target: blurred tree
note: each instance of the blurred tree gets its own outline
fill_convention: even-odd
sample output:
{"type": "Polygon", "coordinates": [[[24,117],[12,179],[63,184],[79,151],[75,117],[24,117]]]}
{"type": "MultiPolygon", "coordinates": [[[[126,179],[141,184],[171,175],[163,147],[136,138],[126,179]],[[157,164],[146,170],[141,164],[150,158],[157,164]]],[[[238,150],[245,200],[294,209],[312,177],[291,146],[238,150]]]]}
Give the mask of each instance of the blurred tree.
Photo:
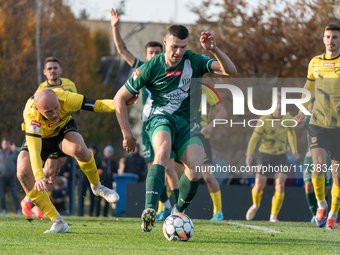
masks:
{"type": "MultiPolygon", "coordinates": [[[[299,83],[294,80],[289,80],[289,87],[297,86],[302,87],[306,78],[308,63],[314,56],[324,52],[324,45],[322,41],[324,27],[330,23],[337,23],[336,12],[338,10],[337,1],[321,0],[298,0],[294,1],[286,0],[277,1],[273,0],[261,1],[257,8],[251,9],[246,0],[232,0],[210,1],[205,0],[201,6],[192,8],[192,11],[198,15],[197,22],[200,26],[196,26],[191,30],[189,45],[193,51],[207,54],[200,45],[199,38],[203,26],[205,30],[211,31],[217,41],[218,47],[230,57],[237,67],[237,77],[248,78],[302,78],[299,83]]],[[[221,92],[225,99],[224,105],[227,109],[229,124],[217,127],[212,138],[212,143],[220,151],[227,151],[226,161],[235,164],[243,157],[247,144],[254,128],[247,127],[240,129],[241,124],[230,127],[230,119],[242,123],[244,118],[246,121],[260,117],[250,113],[247,108],[244,116],[232,116],[232,98],[230,92],[221,92]],[[229,142],[221,144],[223,140],[229,142]]],[[[278,87],[287,86],[287,82],[283,84],[281,79],[272,79],[272,83],[261,84],[261,80],[256,81],[244,79],[228,79],[228,83],[237,85],[243,92],[246,97],[246,87],[254,87],[254,105],[255,109],[267,109],[271,108],[271,102],[272,92],[272,87],[278,87]]],[[[297,135],[300,148],[306,147],[305,135],[298,131],[297,135]]],[[[295,107],[291,112],[292,116],[298,112],[295,107]]]]}
{"type": "MultiPolygon", "coordinates": [[[[36,13],[35,1],[29,0],[18,1],[14,0],[1,1],[0,10],[0,106],[2,110],[0,114],[0,134],[12,137],[18,145],[25,136],[20,127],[23,120],[22,114],[26,101],[35,91],[37,87],[35,35],[36,13]]],[[[100,46],[91,36],[89,30],[82,25],[76,20],[69,7],[64,5],[61,0],[41,0],[40,33],[42,63],[47,56],[55,56],[60,59],[63,70],[62,77],[68,78],[75,82],[79,92],[92,98],[112,98],[111,88],[102,86],[97,73],[101,51],[100,46]]],[[[75,117],[80,131],[87,142],[112,143],[120,133],[115,130],[115,116],[107,114],[84,113],[75,117]]]]}
{"type": "Polygon", "coordinates": [[[88,20],[90,18],[90,14],[88,13],[86,9],[81,9],[80,11],[79,18],[83,20],[88,20]]]}

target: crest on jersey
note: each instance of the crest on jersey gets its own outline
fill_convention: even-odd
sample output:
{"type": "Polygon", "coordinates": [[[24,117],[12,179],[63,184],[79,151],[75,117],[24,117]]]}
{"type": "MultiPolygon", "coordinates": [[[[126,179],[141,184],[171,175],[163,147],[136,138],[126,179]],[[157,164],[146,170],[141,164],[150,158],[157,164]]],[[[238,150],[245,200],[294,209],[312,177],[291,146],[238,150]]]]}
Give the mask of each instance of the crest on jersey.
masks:
{"type": "Polygon", "coordinates": [[[30,127],[30,131],[37,133],[41,132],[40,131],[41,125],[41,123],[35,120],[32,120],[31,123],[30,127]]]}

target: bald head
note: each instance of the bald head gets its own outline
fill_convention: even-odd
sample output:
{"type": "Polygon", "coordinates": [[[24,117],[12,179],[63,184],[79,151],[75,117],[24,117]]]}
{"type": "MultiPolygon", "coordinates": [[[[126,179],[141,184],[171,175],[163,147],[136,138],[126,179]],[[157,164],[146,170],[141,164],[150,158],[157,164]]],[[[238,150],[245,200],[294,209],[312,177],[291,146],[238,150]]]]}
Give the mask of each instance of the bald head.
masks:
{"type": "Polygon", "coordinates": [[[44,89],[37,91],[34,96],[34,100],[36,108],[46,119],[51,120],[57,120],[59,117],[59,112],[60,110],[58,97],[56,93],[51,89],[44,89]]]}

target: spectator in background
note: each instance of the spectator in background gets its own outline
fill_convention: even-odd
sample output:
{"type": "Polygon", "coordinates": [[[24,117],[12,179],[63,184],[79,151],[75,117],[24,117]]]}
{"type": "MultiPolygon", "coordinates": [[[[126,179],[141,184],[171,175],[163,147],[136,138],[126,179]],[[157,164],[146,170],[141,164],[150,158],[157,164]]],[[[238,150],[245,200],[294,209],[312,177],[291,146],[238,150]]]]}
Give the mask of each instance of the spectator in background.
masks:
{"type": "MultiPolygon", "coordinates": [[[[117,173],[118,171],[118,167],[117,163],[113,158],[114,153],[114,149],[111,145],[107,145],[109,146],[106,146],[103,152],[104,157],[102,159],[102,171],[99,172],[100,180],[103,185],[111,189],[113,188],[113,174],[117,173]]],[[[101,206],[101,197],[97,197],[96,202],[96,214],[97,218],[100,214],[101,206]]],[[[103,201],[105,202],[103,216],[106,217],[108,216],[109,203],[107,201],[103,201]]]]}
{"type": "Polygon", "coordinates": [[[118,173],[119,174],[120,174],[124,173],[125,167],[125,163],[126,159],[124,158],[120,158],[119,162],[118,173]]]}
{"type": "Polygon", "coordinates": [[[15,146],[11,146],[11,141],[7,138],[3,138],[1,142],[0,157],[0,195],[1,199],[2,215],[7,215],[7,210],[5,197],[6,191],[6,187],[8,187],[12,195],[15,207],[16,212],[18,215],[22,215],[21,212],[20,207],[17,190],[16,177],[16,167],[17,153],[15,149],[11,151],[11,147],[16,148],[15,146]]]}
{"type": "Polygon", "coordinates": [[[69,197],[69,210],[72,215],[75,212],[71,211],[72,206],[74,203],[74,188],[72,185],[76,186],[73,183],[73,167],[75,167],[76,162],[75,158],[74,160],[71,156],[68,156],[66,162],[65,160],[65,164],[62,166],[58,175],[59,176],[65,177],[67,180],[67,193],[69,197]]]}
{"type": "MultiPolygon", "coordinates": [[[[87,189],[89,189],[90,197],[90,207],[89,216],[93,216],[93,211],[95,207],[95,196],[92,191],[91,193],[90,184],[86,176],[83,172],[84,171],[79,171],[79,206],[78,215],[83,217],[84,213],[84,197],[85,199],[87,189]]],[[[98,150],[96,145],[94,144],[89,145],[89,150],[91,150],[94,156],[94,158],[99,174],[102,170],[102,162],[101,157],[97,154],[98,150]]]]}
{"type": "Polygon", "coordinates": [[[51,193],[51,200],[54,205],[59,213],[63,216],[68,216],[69,214],[66,209],[65,204],[65,199],[67,195],[67,189],[66,184],[67,186],[67,180],[65,177],[61,176],[57,176],[55,180],[54,186],[51,193]]]}
{"type": "MultiPolygon", "coordinates": [[[[294,162],[293,157],[293,156],[291,148],[288,144],[287,146],[287,155],[288,165],[288,169],[291,169],[291,171],[294,174],[292,186],[297,187],[302,187],[303,185],[303,176],[301,158],[299,150],[298,153],[299,156],[294,162]]],[[[290,177],[289,173],[287,174],[288,178],[290,177]]]]}
{"type": "Polygon", "coordinates": [[[125,165],[124,173],[130,173],[137,174],[139,177],[138,182],[144,182],[146,178],[147,170],[147,166],[143,157],[139,155],[140,148],[139,144],[136,144],[135,149],[135,150],[131,155],[126,158],[125,165]]]}

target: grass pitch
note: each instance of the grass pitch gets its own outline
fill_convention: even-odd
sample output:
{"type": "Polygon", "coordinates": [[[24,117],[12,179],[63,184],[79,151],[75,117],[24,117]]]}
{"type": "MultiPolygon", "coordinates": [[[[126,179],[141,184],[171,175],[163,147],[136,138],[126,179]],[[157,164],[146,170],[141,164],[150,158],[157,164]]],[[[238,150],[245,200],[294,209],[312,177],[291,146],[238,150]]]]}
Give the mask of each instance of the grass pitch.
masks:
{"type": "Polygon", "coordinates": [[[156,222],[154,229],[151,233],[141,233],[141,220],[134,218],[103,218],[81,217],[64,217],[70,228],[70,232],[65,234],[44,234],[51,226],[51,222],[47,220],[39,220],[35,218],[30,223],[22,216],[0,216],[0,254],[321,254],[339,254],[340,244],[340,230],[328,230],[316,228],[315,224],[294,222],[281,222],[275,223],[255,221],[248,222],[244,221],[224,221],[215,223],[205,220],[193,220],[194,226],[194,236],[187,242],[168,242],[162,234],[162,222],[156,222]]]}

